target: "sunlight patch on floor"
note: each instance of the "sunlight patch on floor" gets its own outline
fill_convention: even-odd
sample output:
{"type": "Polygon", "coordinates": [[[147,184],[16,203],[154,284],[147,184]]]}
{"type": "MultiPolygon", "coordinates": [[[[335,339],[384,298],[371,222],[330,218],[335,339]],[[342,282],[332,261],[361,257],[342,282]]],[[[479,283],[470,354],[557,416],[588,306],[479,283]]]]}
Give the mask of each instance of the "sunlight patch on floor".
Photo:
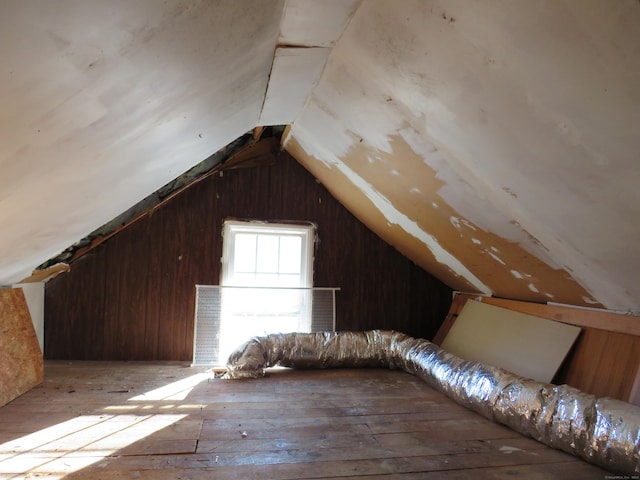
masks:
{"type": "Polygon", "coordinates": [[[130,401],[179,401],[184,400],[195,386],[211,377],[211,374],[207,373],[200,373],[170,384],[131,398],[130,401]]]}
{"type": "Polygon", "coordinates": [[[168,405],[175,409],[177,402],[186,399],[193,388],[210,377],[208,373],[200,373],[128,399],[130,404],[109,406],[99,409],[107,413],[82,415],[10,441],[0,445],[0,479],[36,478],[43,477],[52,480],[59,479],[115,455],[127,447],[172,425],[188,416],[189,407],[200,408],[200,405],[185,405],[186,414],[169,414],[155,413],[168,405]],[[131,410],[138,410],[140,414],[135,414],[131,410]]]}

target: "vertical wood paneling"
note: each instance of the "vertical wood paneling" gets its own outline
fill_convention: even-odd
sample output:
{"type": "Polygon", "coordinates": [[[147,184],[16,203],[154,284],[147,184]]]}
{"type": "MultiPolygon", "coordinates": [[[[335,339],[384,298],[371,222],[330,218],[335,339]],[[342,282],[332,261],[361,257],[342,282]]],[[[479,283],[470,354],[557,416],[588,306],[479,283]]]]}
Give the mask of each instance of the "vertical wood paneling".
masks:
{"type": "Polygon", "coordinates": [[[202,180],[115,235],[100,247],[74,262],[71,271],[48,282],[46,289],[46,359],[190,360],[192,354],[195,284],[219,284],[222,247],[221,226],[226,218],[313,222],[317,224],[319,237],[314,268],[314,285],[341,287],[337,297],[337,328],[342,330],[393,329],[424,338],[432,338],[445,316],[450,303],[451,290],[408,260],[374,234],[338,203],[320,183],[286,153],[280,153],[276,165],[223,171],[202,180]]]}
{"type": "Polygon", "coordinates": [[[166,229],[172,230],[170,221],[165,221],[171,212],[171,206],[167,204],[167,207],[153,212],[150,219],[151,229],[154,233],[149,239],[149,294],[147,300],[148,310],[148,316],[145,334],[147,341],[147,347],[146,352],[149,357],[159,360],[166,360],[171,358],[172,352],[172,342],[166,340],[172,337],[172,332],[174,320],[167,314],[166,304],[170,302],[172,294],[171,289],[171,276],[168,259],[164,252],[166,240],[166,229]]]}
{"type": "Polygon", "coordinates": [[[148,284],[148,277],[149,252],[148,248],[149,228],[148,218],[144,218],[112,238],[106,245],[105,322],[105,357],[114,360],[144,360],[145,326],[147,320],[146,301],[149,293],[148,284]]]}
{"type": "Polygon", "coordinates": [[[573,349],[555,380],[558,383],[566,383],[598,396],[607,396],[631,402],[632,389],[640,363],[640,337],[631,335],[590,328],[584,328],[573,349]]]}
{"type": "Polygon", "coordinates": [[[48,352],[55,352],[55,358],[63,360],[89,358],[99,360],[106,358],[105,353],[104,321],[105,309],[104,301],[105,285],[106,245],[101,245],[73,263],[73,273],[69,272],[65,279],[47,281],[45,289],[45,358],[48,352]]]}

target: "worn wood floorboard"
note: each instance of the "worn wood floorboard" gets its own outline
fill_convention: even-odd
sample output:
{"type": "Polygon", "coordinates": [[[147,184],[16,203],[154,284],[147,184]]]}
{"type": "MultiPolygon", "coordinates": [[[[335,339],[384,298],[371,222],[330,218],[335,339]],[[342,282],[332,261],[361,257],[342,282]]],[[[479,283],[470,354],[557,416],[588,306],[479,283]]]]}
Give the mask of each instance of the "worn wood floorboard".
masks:
{"type": "Polygon", "coordinates": [[[276,370],[264,379],[232,381],[217,380],[203,370],[179,364],[84,362],[47,362],[44,383],[0,409],[0,479],[50,478],[106,480],[142,478],[151,480],[248,479],[441,479],[496,479],[519,478],[544,479],[603,479],[607,472],[487,420],[453,402],[405,372],[373,369],[308,371],[276,370]]]}

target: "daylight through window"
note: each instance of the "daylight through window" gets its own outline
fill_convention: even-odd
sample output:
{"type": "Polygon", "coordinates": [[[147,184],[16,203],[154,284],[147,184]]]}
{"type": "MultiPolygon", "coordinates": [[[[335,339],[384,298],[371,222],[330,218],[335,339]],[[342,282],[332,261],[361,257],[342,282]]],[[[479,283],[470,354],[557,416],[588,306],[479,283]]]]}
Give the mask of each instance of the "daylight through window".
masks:
{"type": "Polygon", "coordinates": [[[232,221],[226,221],[223,231],[222,285],[220,337],[220,359],[226,359],[235,348],[254,336],[272,333],[311,332],[311,292],[313,273],[313,248],[315,233],[314,225],[295,225],[232,221]]]}

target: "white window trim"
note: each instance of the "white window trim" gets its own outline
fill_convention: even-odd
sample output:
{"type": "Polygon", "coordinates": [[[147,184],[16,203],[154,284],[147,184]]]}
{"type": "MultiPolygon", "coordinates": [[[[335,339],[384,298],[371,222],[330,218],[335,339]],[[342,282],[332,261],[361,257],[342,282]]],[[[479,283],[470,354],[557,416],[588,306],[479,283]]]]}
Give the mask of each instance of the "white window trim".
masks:
{"type": "Polygon", "coordinates": [[[315,231],[315,225],[311,224],[289,224],[251,221],[225,220],[222,229],[223,240],[222,263],[220,285],[227,286],[233,286],[228,280],[230,273],[234,271],[233,267],[235,242],[230,240],[235,234],[240,233],[266,234],[271,233],[278,235],[294,235],[302,238],[301,247],[301,258],[308,260],[301,265],[301,275],[302,283],[301,288],[311,288],[313,285],[313,274],[315,231]]]}

